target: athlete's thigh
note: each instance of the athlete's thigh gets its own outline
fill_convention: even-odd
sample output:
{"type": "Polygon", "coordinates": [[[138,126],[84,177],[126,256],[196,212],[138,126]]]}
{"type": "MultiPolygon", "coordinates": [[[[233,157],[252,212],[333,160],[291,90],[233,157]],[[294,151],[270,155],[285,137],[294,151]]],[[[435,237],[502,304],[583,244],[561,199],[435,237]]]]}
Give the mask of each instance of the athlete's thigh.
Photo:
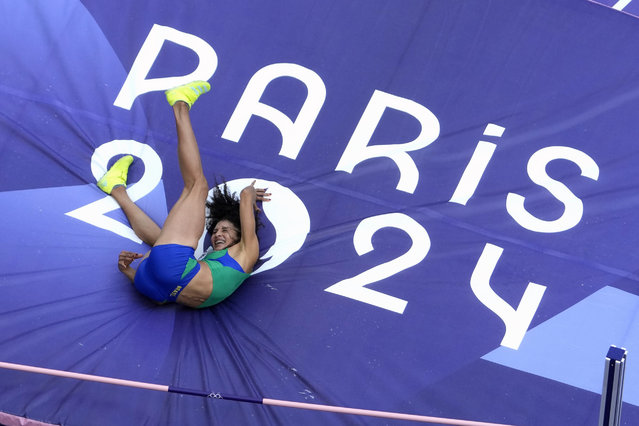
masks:
{"type": "Polygon", "coordinates": [[[179,244],[196,248],[205,226],[205,218],[206,200],[208,193],[208,188],[202,185],[197,185],[189,190],[185,189],[172,209],[171,209],[158,238],[154,245],[171,244],[179,244]]]}

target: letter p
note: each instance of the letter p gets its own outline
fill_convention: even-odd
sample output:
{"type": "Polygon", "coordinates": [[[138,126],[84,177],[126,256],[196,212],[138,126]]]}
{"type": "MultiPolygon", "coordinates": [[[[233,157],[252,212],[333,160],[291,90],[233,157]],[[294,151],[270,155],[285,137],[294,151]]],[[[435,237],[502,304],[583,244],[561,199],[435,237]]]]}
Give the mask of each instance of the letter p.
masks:
{"type": "Polygon", "coordinates": [[[215,72],[218,63],[217,54],[211,46],[199,37],[176,30],[172,28],[155,24],[150,31],[137,56],[125,81],[114,103],[115,106],[125,109],[130,110],[136,97],[147,92],[165,90],[197,80],[209,80],[215,72]],[[193,50],[199,58],[199,64],[193,72],[185,76],[145,79],[166,40],[170,41],[193,50]]]}

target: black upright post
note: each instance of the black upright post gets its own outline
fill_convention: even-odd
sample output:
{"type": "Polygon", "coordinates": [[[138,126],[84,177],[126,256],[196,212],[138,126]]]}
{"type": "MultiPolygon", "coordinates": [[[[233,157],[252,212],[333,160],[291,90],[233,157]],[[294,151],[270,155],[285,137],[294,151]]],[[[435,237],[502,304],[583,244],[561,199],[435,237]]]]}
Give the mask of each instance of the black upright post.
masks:
{"type": "Polygon", "coordinates": [[[609,349],[608,353],[605,360],[604,376],[599,419],[599,426],[619,426],[621,413],[623,388],[627,351],[623,348],[619,348],[613,345],[609,349]]]}

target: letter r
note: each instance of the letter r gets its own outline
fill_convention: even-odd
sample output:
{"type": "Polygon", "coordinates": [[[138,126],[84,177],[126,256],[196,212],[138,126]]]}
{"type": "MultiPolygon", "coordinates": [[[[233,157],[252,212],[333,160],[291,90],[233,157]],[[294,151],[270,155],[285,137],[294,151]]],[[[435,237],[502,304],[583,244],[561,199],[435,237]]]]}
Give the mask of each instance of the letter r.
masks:
{"type": "Polygon", "coordinates": [[[351,173],[356,165],[365,160],[377,157],[387,157],[394,161],[400,171],[400,178],[396,189],[410,193],[415,191],[419,178],[419,172],[414,162],[407,152],[424,148],[436,140],[439,135],[440,129],[439,121],[429,109],[411,100],[376,90],[373,94],[335,170],[345,171],[351,173]],[[421,125],[420,134],[412,141],[405,143],[367,146],[386,108],[392,108],[406,113],[416,118],[421,125]]]}

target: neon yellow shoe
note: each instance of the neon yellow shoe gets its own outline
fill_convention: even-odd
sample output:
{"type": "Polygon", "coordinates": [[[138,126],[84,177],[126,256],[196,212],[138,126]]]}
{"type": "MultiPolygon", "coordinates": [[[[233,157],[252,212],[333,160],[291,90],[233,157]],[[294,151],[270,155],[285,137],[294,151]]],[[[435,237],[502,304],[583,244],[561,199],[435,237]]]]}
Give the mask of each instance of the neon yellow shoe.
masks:
{"type": "Polygon", "coordinates": [[[110,195],[113,189],[118,186],[122,186],[126,187],[129,166],[133,161],[133,157],[130,155],[126,155],[115,162],[111,168],[107,171],[97,183],[98,188],[110,195]]]}
{"type": "Polygon", "coordinates": [[[210,89],[210,84],[205,81],[196,81],[165,91],[165,94],[168,102],[172,107],[176,102],[181,101],[186,102],[190,109],[193,104],[198,98],[201,95],[209,91],[210,89]]]}

